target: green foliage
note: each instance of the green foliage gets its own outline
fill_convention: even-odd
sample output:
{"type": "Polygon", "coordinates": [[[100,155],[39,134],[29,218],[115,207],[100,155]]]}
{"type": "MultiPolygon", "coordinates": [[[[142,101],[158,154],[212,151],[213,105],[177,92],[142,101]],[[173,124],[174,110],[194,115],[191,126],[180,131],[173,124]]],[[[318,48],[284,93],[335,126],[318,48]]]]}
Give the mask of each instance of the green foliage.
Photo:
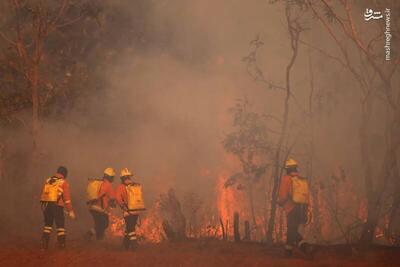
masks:
{"type": "MultiPolygon", "coordinates": [[[[10,1],[1,12],[2,17],[0,30],[3,38],[0,39],[0,47],[3,48],[0,55],[0,88],[0,122],[8,122],[17,113],[30,109],[32,105],[32,97],[30,89],[30,74],[32,67],[39,62],[39,100],[41,115],[47,115],[51,106],[55,106],[64,100],[68,98],[71,90],[70,77],[75,65],[72,47],[76,45],[76,39],[64,36],[69,29],[78,26],[84,29],[91,23],[90,16],[93,16],[93,12],[89,12],[89,4],[94,1],[10,1]],[[37,47],[40,47],[40,54],[36,55],[37,47]]],[[[79,38],[80,46],[85,43],[87,37],[81,34],[79,38]]]]}
{"type": "Polygon", "coordinates": [[[230,110],[233,114],[233,121],[234,131],[226,135],[224,142],[223,140],[225,150],[242,158],[247,153],[266,153],[270,148],[268,141],[266,126],[263,117],[256,113],[248,110],[249,106],[248,99],[243,100],[238,100],[235,106],[230,110]]]}
{"type": "MultiPolygon", "coordinates": [[[[39,90],[40,114],[41,118],[62,118],[71,109],[78,106],[83,114],[88,105],[79,104],[98,98],[105,97],[107,70],[112,63],[120,57],[126,47],[138,44],[143,45],[143,34],[142,25],[135,22],[145,20],[145,10],[149,9],[151,3],[139,1],[134,3],[127,0],[119,1],[69,0],[60,16],[63,1],[45,0],[47,1],[18,1],[19,8],[17,13],[11,1],[0,3],[0,31],[8,40],[16,42],[18,28],[29,57],[32,61],[34,48],[33,38],[37,32],[36,18],[40,15],[45,26],[42,30],[42,52],[40,68],[39,90]],[[130,13],[135,9],[135,17],[130,13]]],[[[17,114],[26,111],[30,112],[32,105],[32,98],[29,81],[26,76],[26,71],[32,62],[24,62],[15,46],[0,36],[0,124],[9,124],[17,114]]]]}
{"type": "MultiPolygon", "coordinates": [[[[245,181],[258,182],[259,180],[266,171],[268,166],[266,163],[260,163],[255,159],[265,158],[272,151],[268,138],[265,117],[249,110],[249,103],[247,99],[242,100],[238,100],[235,106],[230,110],[233,115],[233,131],[225,136],[223,144],[226,151],[237,156],[242,164],[242,172],[232,175],[225,183],[225,188],[236,185],[238,189],[242,189],[246,186],[242,184],[245,181]]],[[[265,160],[260,161],[265,162],[265,160]]]]}

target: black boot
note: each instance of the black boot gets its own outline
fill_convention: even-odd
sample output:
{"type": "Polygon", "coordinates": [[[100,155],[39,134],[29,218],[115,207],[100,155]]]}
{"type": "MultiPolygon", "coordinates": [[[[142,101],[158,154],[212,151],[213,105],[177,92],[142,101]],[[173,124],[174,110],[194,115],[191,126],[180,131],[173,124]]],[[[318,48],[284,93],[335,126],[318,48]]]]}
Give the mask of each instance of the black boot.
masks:
{"type": "Polygon", "coordinates": [[[89,242],[93,240],[92,239],[95,234],[96,233],[94,229],[90,229],[85,235],[85,240],[89,242]]]}
{"type": "Polygon", "coordinates": [[[310,244],[304,241],[300,241],[298,245],[298,249],[300,250],[303,257],[307,259],[311,259],[313,258],[314,250],[313,246],[310,244]]]}
{"type": "Polygon", "coordinates": [[[66,236],[64,235],[59,235],[57,238],[58,244],[58,248],[61,249],[65,249],[66,245],[66,236]]]}
{"type": "Polygon", "coordinates": [[[105,228],[103,231],[97,230],[96,231],[96,240],[97,240],[99,241],[104,239],[105,235],[105,228]]]}
{"type": "Polygon", "coordinates": [[[130,250],[135,251],[137,249],[138,245],[138,244],[137,240],[131,240],[129,241],[130,245],[130,250]]]}
{"type": "Polygon", "coordinates": [[[42,249],[47,250],[48,248],[50,238],[50,234],[48,233],[43,233],[42,236],[42,249]]]}
{"type": "Polygon", "coordinates": [[[129,238],[126,234],[123,239],[123,245],[126,250],[129,250],[130,245],[129,238]]]}
{"type": "Polygon", "coordinates": [[[289,245],[285,245],[284,254],[285,257],[290,258],[293,256],[293,246],[289,245]]]}
{"type": "Polygon", "coordinates": [[[138,245],[137,240],[136,232],[134,231],[133,231],[129,233],[128,232],[127,237],[129,241],[130,250],[134,251],[135,250],[136,250],[138,245]]]}

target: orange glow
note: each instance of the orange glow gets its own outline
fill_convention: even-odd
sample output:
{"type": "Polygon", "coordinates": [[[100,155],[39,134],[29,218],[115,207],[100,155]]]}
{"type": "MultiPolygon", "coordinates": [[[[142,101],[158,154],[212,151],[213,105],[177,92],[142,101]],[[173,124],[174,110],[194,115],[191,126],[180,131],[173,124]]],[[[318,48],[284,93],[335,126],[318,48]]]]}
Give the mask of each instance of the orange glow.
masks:
{"type": "Polygon", "coordinates": [[[234,197],[234,193],[231,188],[226,188],[225,189],[224,184],[227,179],[227,176],[222,174],[218,177],[217,188],[217,206],[220,218],[224,224],[229,223],[230,223],[231,218],[233,217],[234,209],[235,198],[234,197]]]}
{"type": "Polygon", "coordinates": [[[112,214],[110,216],[110,230],[112,235],[115,236],[121,237],[125,235],[124,234],[125,230],[124,231],[125,226],[124,219],[119,217],[112,214]]]}
{"type": "Polygon", "coordinates": [[[159,243],[165,239],[163,230],[162,225],[162,219],[160,216],[160,205],[158,200],[153,207],[145,214],[141,216],[136,229],[137,234],[141,240],[145,242],[154,243],[159,243]]]}

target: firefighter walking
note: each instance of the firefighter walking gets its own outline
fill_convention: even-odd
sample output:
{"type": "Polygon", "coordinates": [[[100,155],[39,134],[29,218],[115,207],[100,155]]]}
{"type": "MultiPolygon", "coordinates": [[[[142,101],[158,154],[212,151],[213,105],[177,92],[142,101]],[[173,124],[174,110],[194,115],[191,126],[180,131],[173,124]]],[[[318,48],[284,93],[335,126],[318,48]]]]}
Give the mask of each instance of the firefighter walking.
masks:
{"type": "Polygon", "coordinates": [[[134,182],[132,173],[126,168],[121,170],[120,177],[121,181],[116,190],[116,200],[118,204],[122,210],[126,228],[123,242],[125,249],[130,249],[134,250],[137,248],[138,242],[137,244],[136,226],[139,216],[140,211],[145,210],[144,204],[142,196],[142,189],[141,184],[134,182]]]}
{"type": "Polygon", "coordinates": [[[306,244],[303,239],[303,238],[299,232],[299,226],[308,223],[309,215],[308,211],[310,200],[309,187],[307,179],[299,176],[297,169],[298,165],[296,161],[292,159],[287,160],[285,165],[286,175],[282,177],[279,189],[278,198],[278,203],[282,206],[286,213],[287,219],[287,239],[285,249],[286,256],[291,256],[294,248],[299,248],[301,252],[305,252],[306,244]]]}
{"type": "Polygon", "coordinates": [[[87,190],[87,202],[89,211],[93,218],[94,223],[94,227],[89,230],[87,234],[87,239],[90,241],[94,235],[98,241],[104,239],[105,231],[109,225],[109,218],[110,208],[115,207],[115,198],[114,191],[112,187],[112,183],[115,176],[115,172],[113,168],[105,168],[102,179],[89,179],[87,190]]]}
{"type": "Polygon", "coordinates": [[[68,172],[66,167],[60,166],[54,176],[47,178],[42,191],[41,198],[42,208],[44,219],[44,227],[42,235],[42,248],[47,250],[53,225],[55,222],[57,233],[57,237],[58,247],[62,249],[66,247],[66,235],[65,226],[64,207],[66,210],[67,215],[73,219],[75,219],[75,214],[72,207],[70,194],[69,185],[66,179],[68,172]]]}

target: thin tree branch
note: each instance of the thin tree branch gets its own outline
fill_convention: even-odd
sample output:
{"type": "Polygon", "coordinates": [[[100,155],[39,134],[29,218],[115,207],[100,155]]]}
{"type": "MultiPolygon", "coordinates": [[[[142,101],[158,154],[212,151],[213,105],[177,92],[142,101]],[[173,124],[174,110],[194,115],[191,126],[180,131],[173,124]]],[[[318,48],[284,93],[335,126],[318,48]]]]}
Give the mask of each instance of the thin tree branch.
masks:
{"type": "Polygon", "coordinates": [[[314,49],[320,53],[328,58],[329,58],[336,61],[341,65],[346,68],[347,68],[347,65],[338,57],[334,56],[330,54],[324,50],[306,42],[302,40],[299,40],[300,43],[313,49],[314,49]]]}
{"type": "Polygon", "coordinates": [[[4,33],[0,31],[0,35],[5,41],[11,45],[16,46],[16,43],[7,37],[4,33]]]}
{"type": "Polygon", "coordinates": [[[63,0],[62,5],[59,10],[58,14],[50,24],[55,25],[56,25],[59,20],[63,15],[65,11],[65,9],[67,5],[69,2],[69,0],[63,0]]]}
{"type": "Polygon", "coordinates": [[[78,17],[69,21],[65,23],[60,25],[56,25],[56,28],[61,28],[72,25],[73,24],[77,22],[83,18],[82,14],[81,16],[80,14],[78,17]]]}
{"type": "Polygon", "coordinates": [[[385,85],[386,89],[387,100],[391,107],[395,110],[397,109],[397,104],[393,101],[391,89],[391,84],[390,79],[387,78],[382,70],[376,63],[362,42],[361,38],[359,36],[355,26],[353,18],[351,14],[351,6],[345,0],[344,4],[346,12],[350,25],[351,30],[351,34],[350,36],[351,38],[359,48],[363,51],[371,65],[377,72],[380,77],[382,81],[385,85]]]}

